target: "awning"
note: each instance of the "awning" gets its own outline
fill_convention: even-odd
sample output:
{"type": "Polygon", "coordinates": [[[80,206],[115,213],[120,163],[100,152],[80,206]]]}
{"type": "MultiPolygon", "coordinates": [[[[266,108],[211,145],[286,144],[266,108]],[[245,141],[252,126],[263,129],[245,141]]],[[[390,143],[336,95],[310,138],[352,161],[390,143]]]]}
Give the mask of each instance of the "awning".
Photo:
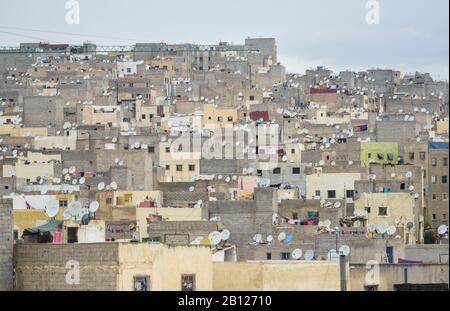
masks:
{"type": "Polygon", "coordinates": [[[24,230],[23,234],[24,236],[35,235],[41,233],[45,233],[49,232],[51,233],[55,231],[61,226],[63,222],[61,221],[52,220],[48,223],[37,227],[32,228],[28,228],[24,230]]]}

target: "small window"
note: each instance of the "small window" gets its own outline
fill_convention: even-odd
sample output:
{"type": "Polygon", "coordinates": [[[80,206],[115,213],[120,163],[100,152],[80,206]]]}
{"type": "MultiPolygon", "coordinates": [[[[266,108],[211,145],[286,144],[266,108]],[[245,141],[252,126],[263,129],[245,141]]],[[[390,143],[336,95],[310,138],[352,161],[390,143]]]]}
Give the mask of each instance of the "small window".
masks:
{"type": "Polygon", "coordinates": [[[230,116],[227,118],[228,122],[233,122],[233,117],[230,116]]]}
{"type": "Polygon", "coordinates": [[[387,156],[388,160],[390,161],[394,161],[394,154],[392,153],[388,153],[387,156]]]}
{"type": "Polygon", "coordinates": [[[432,199],[435,200],[437,200],[437,194],[435,193],[432,194],[432,199]]]}
{"type": "Polygon", "coordinates": [[[277,174],[277,175],[281,174],[281,168],[276,168],[273,170],[273,174],[277,174]]]}
{"type": "Polygon", "coordinates": [[[182,275],[181,278],[181,290],[184,291],[195,291],[195,275],[182,275]]]}
{"type": "Polygon", "coordinates": [[[405,183],[401,183],[400,186],[400,190],[405,190],[406,188],[406,184],[405,183]]]}
{"type": "Polygon", "coordinates": [[[166,153],[170,153],[170,147],[166,147],[165,149],[166,153]]]}
{"type": "Polygon", "coordinates": [[[217,121],[220,122],[224,121],[223,120],[223,117],[217,117],[217,121]]]}
{"type": "Polygon", "coordinates": [[[189,171],[191,172],[195,171],[195,165],[189,165],[189,171]]]}
{"type": "Polygon", "coordinates": [[[444,158],[442,159],[443,165],[444,167],[448,167],[448,158],[444,158]]]}
{"type": "Polygon", "coordinates": [[[15,241],[19,240],[19,230],[15,229],[14,231],[13,229],[13,237],[15,241]]]}
{"type": "Polygon", "coordinates": [[[145,277],[137,276],[139,277],[134,277],[134,291],[144,292],[149,291],[150,291],[150,277],[148,276],[143,276],[145,277]]]}
{"type": "Polygon", "coordinates": [[[436,158],[432,158],[431,161],[431,165],[434,167],[438,166],[437,165],[437,159],[436,158]]]}
{"type": "Polygon", "coordinates": [[[433,220],[437,220],[437,215],[436,214],[432,214],[432,218],[433,220]]]}
{"type": "Polygon", "coordinates": [[[263,175],[263,171],[261,170],[257,170],[257,176],[262,176],[263,175]]]}
{"type": "Polygon", "coordinates": [[[364,208],[367,214],[370,214],[371,212],[371,207],[366,207],[364,208]]]}
{"type": "Polygon", "coordinates": [[[153,146],[148,146],[148,152],[151,153],[155,153],[155,147],[153,146]]]}
{"type": "Polygon", "coordinates": [[[299,220],[299,216],[298,213],[292,213],[292,219],[295,220],[299,220]]]}
{"type": "Polygon", "coordinates": [[[354,196],[354,191],[352,190],[347,190],[346,193],[346,197],[349,198],[353,198],[354,196]]]}
{"type": "Polygon", "coordinates": [[[442,193],[442,199],[445,201],[449,200],[448,199],[448,194],[446,193],[442,193]]]}
{"type": "Polygon", "coordinates": [[[421,161],[425,161],[426,159],[426,153],[424,152],[420,152],[419,156],[421,161]]]}
{"type": "Polygon", "coordinates": [[[266,259],[268,260],[272,260],[272,253],[268,252],[270,253],[266,253],[266,259]]]}
{"type": "Polygon", "coordinates": [[[415,153],[414,152],[410,152],[409,154],[409,158],[410,160],[414,160],[415,158],[415,153]]]}
{"type": "Polygon", "coordinates": [[[386,207],[379,207],[379,210],[378,215],[381,216],[387,216],[388,214],[388,208],[386,207]]]}
{"type": "Polygon", "coordinates": [[[176,165],[176,171],[178,172],[182,172],[183,170],[183,165],[176,165]]]}
{"type": "Polygon", "coordinates": [[[282,253],[281,254],[281,260],[290,260],[291,253],[284,252],[282,253]]]}
{"type": "Polygon", "coordinates": [[[431,180],[432,184],[437,184],[437,176],[431,176],[431,180]]]}
{"type": "Polygon", "coordinates": [[[294,168],[293,167],[292,172],[294,175],[299,175],[300,173],[300,168],[296,167],[298,168],[294,168]]]}
{"type": "Polygon", "coordinates": [[[165,168],[166,170],[170,170],[170,165],[166,165],[165,168]]]}
{"type": "Polygon", "coordinates": [[[251,95],[250,97],[249,95],[249,100],[252,101],[256,100],[255,99],[255,96],[251,95]]]}
{"type": "Polygon", "coordinates": [[[321,191],[320,190],[316,190],[315,192],[315,196],[318,197],[322,196],[321,195],[321,191]]]}
{"type": "Polygon", "coordinates": [[[291,149],[291,154],[295,154],[295,149],[291,149]]]}
{"type": "Polygon", "coordinates": [[[448,182],[448,176],[442,176],[441,179],[442,184],[447,184],[448,182]]]}
{"type": "Polygon", "coordinates": [[[142,114],[142,119],[145,120],[146,119],[146,115],[144,114],[142,114]]]}
{"type": "Polygon", "coordinates": [[[370,153],[369,152],[367,156],[369,160],[370,159],[372,158],[372,154],[370,153]]]}
{"type": "Polygon", "coordinates": [[[377,155],[377,159],[383,161],[384,159],[384,154],[382,153],[378,153],[377,155]]]}
{"type": "Polygon", "coordinates": [[[333,199],[336,198],[336,191],[334,190],[329,190],[328,193],[328,197],[329,199],[333,199]]]}
{"type": "Polygon", "coordinates": [[[66,200],[59,200],[59,206],[64,208],[68,206],[68,201],[66,200]]]}

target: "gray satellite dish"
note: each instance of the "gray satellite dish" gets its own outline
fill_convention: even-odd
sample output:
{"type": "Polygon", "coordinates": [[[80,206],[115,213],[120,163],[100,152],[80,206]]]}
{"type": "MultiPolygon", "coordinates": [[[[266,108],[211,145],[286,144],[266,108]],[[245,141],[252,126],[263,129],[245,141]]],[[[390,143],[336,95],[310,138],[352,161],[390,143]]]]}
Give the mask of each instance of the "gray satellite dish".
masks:
{"type": "Polygon", "coordinates": [[[314,251],[312,250],[307,250],[304,255],[305,260],[310,261],[314,259],[314,251]]]}
{"type": "Polygon", "coordinates": [[[86,226],[87,225],[88,225],[90,221],[90,217],[89,214],[84,214],[81,219],[81,224],[86,226]]]}
{"type": "Polygon", "coordinates": [[[414,226],[414,223],[410,222],[407,223],[407,227],[410,231],[414,226]]]}
{"type": "Polygon", "coordinates": [[[95,213],[99,208],[99,202],[95,201],[92,201],[89,206],[89,210],[91,213],[95,213]]]}

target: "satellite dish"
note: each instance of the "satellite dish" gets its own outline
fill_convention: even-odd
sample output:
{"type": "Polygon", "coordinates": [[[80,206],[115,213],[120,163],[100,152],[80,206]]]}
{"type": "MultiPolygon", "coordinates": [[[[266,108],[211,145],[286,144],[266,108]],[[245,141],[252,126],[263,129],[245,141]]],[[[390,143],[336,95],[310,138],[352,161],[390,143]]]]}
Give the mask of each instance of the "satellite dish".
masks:
{"type": "Polygon", "coordinates": [[[62,171],[63,176],[64,175],[68,174],[69,170],[66,168],[65,167],[62,171]]]}
{"type": "Polygon", "coordinates": [[[409,191],[413,192],[415,188],[415,187],[411,185],[408,189],[409,189],[409,191]]]}
{"type": "Polygon", "coordinates": [[[438,229],[438,231],[439,235],[443,235],[447,233],[448,231],[448,226],[444,225],[441,225],[438,229]]]}
{"type": "Polygon", "coordinates": [[[82,207],[81,203],[77,201],[74,201],[69,204],[67,209],[72,216],[76,217],[78,213],[79,213],[82,208],[82,207]]]}
{"type": "Polygon", "coordinates": [[[401,220],[398,218],[395,219],[395,224],[398,225],[401,223],[401,220]]]}
{"type": "Polygon", "coordinates": [[[214,231],[209,234],[208,238],[210,241],[212,246],[213,245],[218,245],[222,239],[221,233],[217,231],[214,231]]]}
{"type": "Polygon", "coordinates": [[[111,189],[116,190],[117,190],[118,186],[116,182],[114,180],[110,185],[111,189]]]}
{"type": "Polygon", "coordinates": [[[408,222],[407,225],[406,225],[409,230],[410,230],[414,227],[414,223],[410,222],[408,222]]]}
{"type": "Polygon", "coordinates": [[[81,177],[79,181],[79,184],[82,185],[85,183],[86,179],[83,177],[81,177]]]}
{"type": "Polygon", "coordinates": [[[286,234],[285,232],[281,232],[278,236],[278,239],[280,242],[285,240],[286,238],[286,234]]]}
{"type": "Polygon", "coordinates": [[[302,254],[303,254],[301,249],[295,249],[292,253],[292,257],[297,260],[299,260],[301,258],[302,254]]]}
{"type": "Polygon", "coordinates": [[[396,232],[397,230],[395,226],[390,226],[389,228],[388,226],[387,233],[388,235],[393,236],[396,232]]]}
{"type": "Polygon", "coordinates": [[[304,255],[305,260],[310,261],[314,259],[314,251],[312,250],[307,250],[304,255]]]}
{"type": "Polygon", "coordinates": [[[326,227],[330,227],[331,225],[331,221],[330,220],[326,220],[323,222],[323,226],[326,227]]]}
{"type": "Polygon", "coordinates": [[[272,235],[268,235],[266,239],[268,243],[274,242],[273,241],[273,236],[272,235]]]}
{"type": "Polygon", "coordinates": [[[89,205],[89,211],[92,213],[94,213],[99,209],[100,205],[99,207],[99,202],[97,201],[92,201],[89,205]]]}
{"type": "Polygon", "coordinates": [[[224,241],[228,240],[230,237],[230,231],[226,229],[224,229],[221,233],[221,239],[224,241]]]}
{"type": "Polygon", "coordinates": [[[88,225],[90,221],[90,217],[89,214],[84,214],[81,219],[81,224],[86,226],[87,225],[88,225]]]}
{"type": "Polygon", "coordinates": [[[380,234],[385,234],[387,232],[388,228],[388,227],[385,223],[381,223],[383,224],[379,224],[376,228],[376,231],[380,234]]]}
{"type": "Polygon", "coordinates": [[[256,234],[253,238],[253,240],[257,243],[261,243],[262,239],[262,235],[260,234],[256,234]]]}
{"type": "Polygon", "coordinates": [[[325,163],[325,161],[324,160],[320,160],[319,162],[319,166],[323,166],[325,163]]]}
{"type": "Polygon", "coordinates": [[[53,199],[48,202],[46,207],[45,210],[46,214],[49,218],[53,218],[54,217],[58,214],[59,210],[59,202],[56,200],[53,199]]]}
{"type": "Polygon", "coordinates": [[[69,210],[65,210],[62,216],[64,221],[67,221],[71,219],[72,217],[71,212],[70,214],[69,210]]]}
{"type": "Polygon", "coordinates": [[[367,228],[369,232],[374,233],[376,230],[376,226],[373,224],[368,224],[367,228]]]}
{"type": "Polygon", "coordinates": [[[408,178],[412,178],[413,174],[411,171],[408,171],[405,176],[408,178]]]}
{"type": "Polygon", "coordinates": [[[190,192],[194,192],[195,188],[194,186],[191,186],[189,189],[190,192]]]}
{"type": "Polygon", "coordinates": [[[89,216],[89,210],[87,208],[83,208],[81,209],[80,209],[76,216],[76,220],[81,222],[82,221],[84,216],[86,215],[89,216]]]}
{"type": "Polygon", "coordinates": [[[348,256],[350,253],[350,247],[348,245],[344,245],[340,247],[339,250],[339,254],[341,254],[345,256],[348,256]]]}
{"type": "Polygon", "coordinates": [[[342,202],[338,201],[334,203],[334,208],[340,208],[341,207],[341,203],[342,202]]]}
{"type": "Polygon", "coordinates": [[[339,256],[336,250],[334,249],[333,249],[329,251],[327,256],[329,261],[338,260],[339,258],[339,256]]]}
{"type": "Polygon", "coordinates": [[[98,190],[101,191],[105,189],[105,183],[104,182],[100,182],[98,185],[98,190]]]}
{"type": "Polygon", "coordinates": [[[73,166],[71,166],[68,171],[70,174],[74,174],[76,172],[76,168],[73,166]]]}

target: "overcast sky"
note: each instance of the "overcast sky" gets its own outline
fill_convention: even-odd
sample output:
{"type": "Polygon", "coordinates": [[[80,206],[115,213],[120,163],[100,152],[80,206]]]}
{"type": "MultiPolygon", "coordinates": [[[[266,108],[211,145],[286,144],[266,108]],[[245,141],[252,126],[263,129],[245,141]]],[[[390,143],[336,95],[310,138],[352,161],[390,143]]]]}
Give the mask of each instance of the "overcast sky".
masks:
{"type": "Polygon", "coordinates": [[[381,16],[380,25],[367,25],[366,20],[366,0],[209,0],[80,0],[80,25],[66,25],[66,0],[0,0],[0,45],[17,45],[21,42],[49,41],[79,44],[86,40],[99,44],[131,44],[137,41],[179,43],[183,42],[204,43],[216,43],[220,41],[243,43],[246,37],[276,37],[280,60],[290,72],[301,72],[318,65],[323,65],[335,70],[360,70],[372,68],[392,68],[400,70],[404,73],[417,71],[430,72],[434,78],[448,80],[449,70],[449,0],[380,0],[381,16]],[[78,35],[70,35],[50,32],[60,32],[78,35]],[[29,30],[49,31],[38,32],[29,30]]]}

